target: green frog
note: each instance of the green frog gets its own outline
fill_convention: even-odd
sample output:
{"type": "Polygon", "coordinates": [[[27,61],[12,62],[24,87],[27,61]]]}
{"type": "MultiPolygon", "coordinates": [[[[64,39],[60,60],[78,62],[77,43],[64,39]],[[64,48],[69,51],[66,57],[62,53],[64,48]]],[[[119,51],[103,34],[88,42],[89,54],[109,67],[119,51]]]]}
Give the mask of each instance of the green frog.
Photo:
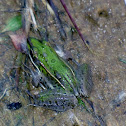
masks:
{"type": "Polygon", "coordinates": [[[89,65],[85,63],[81,65],[78,66],[76,70],[61,57],[59,56],[49,43],[50,42],[42,41],[38,40],[34,38],[30,38],[29,41],[28,47],[30,51],[30,52],[29,56],[36,69],[36,72],[32,72],[34,83],[33,83],[35,87],[39,87],[38,86],[43,79],[47,83],[42,85],[42,86],[44,90],[37,95],[34,95],[33,97],[36,105],[42,106],[56,111],[66,111],[67,109],[74,108],[78,103],[79,98],[82,97],[87,97],[89,96],[93,86],[92,78],[91,74],[91,70],[89,65]],[[33,75],[37,75],[37,80],[36,77],[33,75]]]}

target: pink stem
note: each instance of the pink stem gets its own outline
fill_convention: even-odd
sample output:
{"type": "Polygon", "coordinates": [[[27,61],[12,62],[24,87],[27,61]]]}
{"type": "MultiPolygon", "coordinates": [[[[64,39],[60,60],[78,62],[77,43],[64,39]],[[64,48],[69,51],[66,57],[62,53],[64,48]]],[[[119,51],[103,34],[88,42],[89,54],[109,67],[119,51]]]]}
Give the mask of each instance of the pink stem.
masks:
{"type": "Polygon", "coordinates": [[[70,19],[77,31],[82,40],[87,47],[87,44],[84,38],[77,25],[71,15],[64,1],[65,0],[60,0],[60,1],[62,4],[64,8],[70,19]]]}

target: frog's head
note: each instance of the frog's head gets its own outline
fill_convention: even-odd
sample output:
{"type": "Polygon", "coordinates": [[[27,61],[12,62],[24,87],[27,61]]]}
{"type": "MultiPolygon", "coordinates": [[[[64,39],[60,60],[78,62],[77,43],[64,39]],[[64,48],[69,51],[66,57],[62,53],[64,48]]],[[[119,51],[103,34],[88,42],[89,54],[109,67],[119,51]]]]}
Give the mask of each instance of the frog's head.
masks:
{"type": "Polygon", "coordinates": [[[92,79],[90,66],[87,64],[83,64],[79,66],[77,70],[76,76],[78,80],[78,84],[79,82],[78,87],[78,91],[80,96],[89,97],[90,94],[92,90],[93,84],[92,79]]]}

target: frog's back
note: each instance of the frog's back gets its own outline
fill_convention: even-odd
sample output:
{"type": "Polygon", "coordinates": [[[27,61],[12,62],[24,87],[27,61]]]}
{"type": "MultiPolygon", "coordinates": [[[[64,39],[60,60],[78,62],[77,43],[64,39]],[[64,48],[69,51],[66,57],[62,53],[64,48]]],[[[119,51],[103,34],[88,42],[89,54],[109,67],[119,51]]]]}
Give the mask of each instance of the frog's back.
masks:
{"type": "Polygon", "coordinates": [[[56,71],[60,73],[68,72],[68,69],[65,63],[63,62],[65,61],[62,61],[55,51],[50,45],[48,42],[44,41],[41,42],[33,38],[32,37],[31,41],[33,45],[34,50],[37,55],[38,60],[42,63],[43,63],[46,68],[50,71],[55,74],[54,72],[56,72],[56,71]]]}
{"type": "Polygon", "coordinates": [[[34,50],[35,52],[33,53],[37,54],[37,56],[38,60],[42,63],[49,72],[51,72],[52,75],[59,79],[60,79],[60,80],[63,84],[68,89],[72,91],[70,84],[71,83],[75,85],[71,87],[76,87],[76,82],[74,81],[76,81],[73,74],[71,69],[67,64],[67,63],[60,58],[55,51],[50,45],[48,42],[44,41],[41,42],[36,39],[32,38],[31,41],[31,42],[33,45],[34,50]]]}

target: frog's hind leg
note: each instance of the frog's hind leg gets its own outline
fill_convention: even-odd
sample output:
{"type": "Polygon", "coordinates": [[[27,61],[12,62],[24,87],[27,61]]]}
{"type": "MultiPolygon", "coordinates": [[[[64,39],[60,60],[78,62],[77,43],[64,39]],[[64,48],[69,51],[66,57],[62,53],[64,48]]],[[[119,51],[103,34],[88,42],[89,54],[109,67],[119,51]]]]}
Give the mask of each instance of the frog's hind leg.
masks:
{"type": "Polygon", "coordinates": [[[72,94],[66,93],[64,89],[49,89],[45,91],[40,93],[39,95],[34,96],[34,100],[35,104],[46,108],[60,112],[61,111],[65,111],[69,109],[73,108],[77,105],[78,101],[74,95],[75,94],[72,94]]]}

